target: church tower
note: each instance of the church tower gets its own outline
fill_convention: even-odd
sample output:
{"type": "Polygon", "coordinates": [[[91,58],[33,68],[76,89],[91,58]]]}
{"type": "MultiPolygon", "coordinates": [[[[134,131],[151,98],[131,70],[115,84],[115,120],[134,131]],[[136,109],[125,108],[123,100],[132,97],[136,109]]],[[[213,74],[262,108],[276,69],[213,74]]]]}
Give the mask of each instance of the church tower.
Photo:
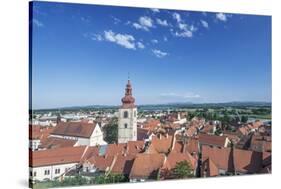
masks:
{"type": "Polygon", "coordinates": [[[137,139],[137,108],[134,103],[135,103],[135,99],[132,95],[132,87],[129,79],[125,90],[125,95],[122,99],[122,105],[119,109],[118,129],[118,143],[125,143],[129,141],[136,141],[137,139]]]}

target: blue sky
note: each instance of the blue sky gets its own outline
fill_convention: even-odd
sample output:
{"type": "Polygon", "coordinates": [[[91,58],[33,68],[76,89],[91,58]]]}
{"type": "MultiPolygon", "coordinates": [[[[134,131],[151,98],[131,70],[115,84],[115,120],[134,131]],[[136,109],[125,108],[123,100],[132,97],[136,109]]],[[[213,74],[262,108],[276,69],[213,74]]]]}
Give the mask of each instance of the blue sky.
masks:
{"type": "Polygon", "coordinates": [[[120,104],[129,72],[133,88],[133,93],[137,104],[152,104],[176,102],[192,102],[197,103],[239,101],[264,101],[271,102],[271,17],[264,16],[218,13],[182,11],[90,5],[36,2],[33,5],[33,17],[31,21],[33,30],[32,57],[32,107],[36,109],[41,108],[50,108],[81,105],[116,105],[120,104]]]}

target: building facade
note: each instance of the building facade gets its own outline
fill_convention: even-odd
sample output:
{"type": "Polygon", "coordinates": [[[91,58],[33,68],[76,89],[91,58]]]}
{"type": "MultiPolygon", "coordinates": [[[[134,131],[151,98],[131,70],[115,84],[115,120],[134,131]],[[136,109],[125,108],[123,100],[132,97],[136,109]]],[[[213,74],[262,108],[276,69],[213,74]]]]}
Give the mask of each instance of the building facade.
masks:
{"type": "Polygon", "coordinates": [[[119,109],[118,128],[118,143],[126,143],[129,141],[136,141],[137,139],[137,108],[134,103],[135,103],[135,99],[132,95],[132,87],[129,79],[125,90],[125,95],[122,99],[122,105],[119,109]]]}

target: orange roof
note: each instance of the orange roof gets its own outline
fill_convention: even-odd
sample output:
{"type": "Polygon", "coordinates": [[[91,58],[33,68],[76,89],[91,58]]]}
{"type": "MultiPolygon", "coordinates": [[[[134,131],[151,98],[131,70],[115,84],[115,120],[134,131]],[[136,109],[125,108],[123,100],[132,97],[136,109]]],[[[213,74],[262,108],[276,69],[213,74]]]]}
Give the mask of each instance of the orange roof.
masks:
{"type": "Polygon", "coordinates": [[[79,163],[82,157],[82,156],[87,148],[86,146],[81,146],[77,147],[72,147],[58,148],[46,150],[36,151],[32,152],[29,161],[29,166],[32,167],[36,167],[53,165],[62,164],[75,163],[79,163]]]}
{"type": "Polygon", "coordinates": [[[119,154],[124,154],[126,151],[126,143],[122,143],[118,144],[108,144],[106,150],[105,155],[108,156],[113,156],[119,154]]]}
{"type": "Polygon", "coordinates": [[[148,149],[148,151],[151,146],[159,153],[165,153],[169,152],[170,148],[171,150],[173,138],[172,136],[168,136],[166,137],[162,137],[161,139],[157,137],[153,137],[151,141],[151,143],[148,149]]]}
{"type": "Polygon", "coordinates": [[[106,156],[108,157],[100,156],[93,156],[87,160],[85,161],[88,162],[93,165],[98,169],[101,171],[106,171],[106,169],[110,167],[112,165],[114,158],[114,156],[106,156]]]}
{"type": "Polygon", "coordinates": [[[39,140],[46,139],[52,131],[53,129],[53,127],[44,127],[37,125],[29,125],[29,139],[32,140],[37,139],[39,140]]]}
{"type": "Polygon", "coordinates": [[[151,178],[156,177],[159,170],[163,165],[165,159],[165,155],[161,154],[137,154],[136,158],[135,159],[130,173],[130,177],[131,179],[146,178],[151,178]]]}
{"type": "Polygon", "coordinates": [[[130,171],[132,167],[134,158],[135,158],[135,155],[117,155],[116,161],[115,162],[113,166],[111,171],[112,173],[116,173],[120,174],[129,175],[130,171]]]}
{"type": "Polygon", "coordinates": [[[145,145],[144,141],[128,141],[127,146],[127,154],[134,154],[142,152],[144,149],[145,145]]]}
{"type": "Polygon", "coordinates": [[[223,148],[211,147],[203,145],[202,148],[202,161],[204,161],[208,159],[208,158],[212,160],[215,165],[220,169],[228,171],[232,171],[233,169],[233,163],[231,157],[231,149],[229,148],[223,148]]]}
{"type": "Polygon", "coordinates": [[[190,165],[192,169],[195,169],[196,165],[196,159],[193,157],[187,152],[188,153],[170,153],[167,158],[167,161],[165,163],[165,167],[169,169],[170,170],[174,168],[175,168],[176,164],[179,162],[183,161],[187,161],[190,165]]]}
{"type": "Polygon", "coordinates": [[[96,124],[96,123],[75,122],[74,122],[59,122],[57,126],[56,126],[51,134],[56,135],[70,136],[77,137],[89,138],[92,134],[95,128],[96,124]]]}
{"type": "Polygon", "coordinates": [[[152,131],[157,127],[160,125],[160,121],[155,119],[150,119],[144,123],[143,128],[147,129],[151,131],[152,131]]]}
{"type": "Polygon", "coordinates": [[[250,173],[254,173],[258,172],[261,168],[262,162],[262,153],[253,151],[244,150],[238,149],[234,149],[233,154],[234,163],[235,171],[242,172],[250,173]]]}
{"type": "Polygon", "coordinates": [[[212,135],[204,134],[200,133],[199,136],[199,143],[201,144],[208,145],[212,145],[217,146],[224,147],[227,137],[226,136],[222,136],[212,135]]]}
{"type": "Polygon", "coordinates": [[[202,164],[202,170],[201,172],[202,176],[212,177],[213,176],[218,176],[219,174],[219,170],[215,163],[209,158],[205,160],[202,164]]]}
{"type": "Polygon", "coordinates": [[[49,149],[55,148],[70,147],[75,145],[77,141],[78,140],[72,140],[60,138],[54,137],[49,137],[44,140],[41,140],[40,148],[44,148],[49,149]]]}

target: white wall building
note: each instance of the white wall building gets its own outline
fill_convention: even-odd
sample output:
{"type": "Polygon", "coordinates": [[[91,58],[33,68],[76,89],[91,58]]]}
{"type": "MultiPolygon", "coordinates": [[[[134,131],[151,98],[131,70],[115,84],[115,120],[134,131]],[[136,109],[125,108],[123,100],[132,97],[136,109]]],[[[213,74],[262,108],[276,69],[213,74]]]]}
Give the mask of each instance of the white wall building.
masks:
{"type": "Polygon", "coordinates": [[[103,133],[98,123],[94,123],[76,122],[59,122],[57,126],[54,129],[50,136],[55,137],[61,138],[65,139],[76,140],[78,141],[76,145],[78,146],[85,145],[90,146],[103,145],[107,144],[103,139],[103,133]]]}

